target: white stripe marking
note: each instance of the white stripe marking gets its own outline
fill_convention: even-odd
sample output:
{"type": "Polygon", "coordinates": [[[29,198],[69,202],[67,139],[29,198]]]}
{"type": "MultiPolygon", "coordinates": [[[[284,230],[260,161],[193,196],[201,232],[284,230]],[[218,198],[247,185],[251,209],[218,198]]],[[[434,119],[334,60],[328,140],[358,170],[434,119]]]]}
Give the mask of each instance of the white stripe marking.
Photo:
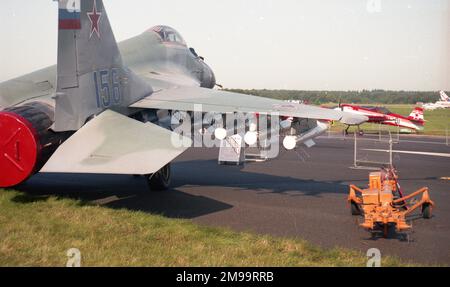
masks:
{"type": "MultiPolygon", "coordinates": [[[[392,150],[393,153],[411,154],[416,155],[424,155],[441,157],[445,157],[450,158],[450,154],[446,153],[442,153],[424,152],[408,151],[392,150]]],[[[375,149],[362,149],[366,151],[385,152],[389,152],[389,150],[375,149]]]]}

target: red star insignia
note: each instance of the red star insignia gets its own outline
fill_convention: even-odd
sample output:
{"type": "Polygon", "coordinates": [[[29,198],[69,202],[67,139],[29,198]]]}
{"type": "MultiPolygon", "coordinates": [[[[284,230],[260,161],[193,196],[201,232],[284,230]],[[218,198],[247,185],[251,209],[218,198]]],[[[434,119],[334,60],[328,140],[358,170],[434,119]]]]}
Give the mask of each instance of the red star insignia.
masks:
{"type": "Polygon", "coordinates": [[[87,15],[91,23],[91,27],[90,36],[89,38],[91,38],[94,32],[97,34],[98,38],[100,38],[100,34],[99,25],[100,19],[102,15],[102,13],[97,11],[97,9],[96,0],[94,0],[93,4],[93,8],[92,12],[87,12],[87,15]]]}

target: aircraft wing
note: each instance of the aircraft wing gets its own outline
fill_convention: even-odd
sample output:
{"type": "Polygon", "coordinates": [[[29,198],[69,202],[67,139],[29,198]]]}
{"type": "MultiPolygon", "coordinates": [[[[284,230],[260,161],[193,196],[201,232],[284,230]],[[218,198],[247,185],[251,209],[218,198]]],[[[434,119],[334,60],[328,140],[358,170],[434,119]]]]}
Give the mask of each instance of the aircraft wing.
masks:
{"type": "Polygon", "coordinates": [[[281,116],[285,116],[303,118],[340,121],[350,124],[361,123],[367,121],[367,117],[358,115],[353,115],[339,111],[300,104],[296,104],[273,99],[217,90],[195,87],[178,87],[174,88],[156,91],[151,95],[131,105],[132,108],[160,109],[190,111],[194,111],[196,105],[201,105],[201,111],[206,112],[211,112],[228,113],[232,112],[255,113],[277,113],[281,116]]]}
{"type": "Polygon", "coordinates": [[[60,146],[45,165],[40,172],[69,173],[131,174],[137,174],[141,175],[155,173],[191,146],[191,139],[183,138],[178,135],[151,123],[142,123],[107,109],[85,125],[60,146]],[[174,145],[172,139],[179,140],[174,145]]]}

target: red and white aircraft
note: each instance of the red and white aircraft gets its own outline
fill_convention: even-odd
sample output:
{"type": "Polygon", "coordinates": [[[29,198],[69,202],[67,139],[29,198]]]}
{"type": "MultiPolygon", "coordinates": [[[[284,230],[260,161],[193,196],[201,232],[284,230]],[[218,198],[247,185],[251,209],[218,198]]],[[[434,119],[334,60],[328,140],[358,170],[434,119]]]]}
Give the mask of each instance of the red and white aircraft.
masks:
{"type": "MultiPolygon", "coordinates": [[[[395,126],[415,131],[419,131],[424,129],[425,120],[423,111],[425,110],[420,107],[416,107],[411,113],[408,117],[393,113],[384,107],[374,107],[360,106],[348,104],[342,104],[334,110],[339,110],[355,114],[367,116],[370,119],[366,122],[373,123],[377,123],[385,125],[395,126]]],[[[350,126],[348,125],[346,132],[347,133],[350,126]]]]}

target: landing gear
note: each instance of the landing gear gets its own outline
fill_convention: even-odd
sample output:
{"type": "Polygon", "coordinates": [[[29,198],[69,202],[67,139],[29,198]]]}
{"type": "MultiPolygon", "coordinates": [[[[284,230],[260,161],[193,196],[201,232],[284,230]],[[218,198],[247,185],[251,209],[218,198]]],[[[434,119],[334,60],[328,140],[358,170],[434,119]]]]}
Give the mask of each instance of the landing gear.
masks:
{"type": "Polygon", "coordinates": [[[344,131],[344,136],[346,136],[350,133],[348,131],[350,127],[350,125],[348,125],[344,131]]]}
{"type": "MultiPolygon", "coordinates": [[[[365,131],[361,130],[360,125],[357,125],[357,133],[359,136],[363,136],[364,134],[364,132],[365,131]]],[[[349,134],[349,128],[352,126],[348,125],[347,125],[346,129],[344,131],[344,136],[350,135],[349,134]]]]}
{"type": "Polygon", "coordinates": [[[170,163],[165,166],[155,173],[150,175],[146,175],[146,179],[150,189],[156,191],[161,191],[169,189],[171,181],[171,167],[170,163]]]}
{"type": "Polygon", "coordinates": [[[358,134],[359,136],[363,136],[364,134],[364,132],[360,129],[360,125],[357,126],[358,130],[358,134]]]}

